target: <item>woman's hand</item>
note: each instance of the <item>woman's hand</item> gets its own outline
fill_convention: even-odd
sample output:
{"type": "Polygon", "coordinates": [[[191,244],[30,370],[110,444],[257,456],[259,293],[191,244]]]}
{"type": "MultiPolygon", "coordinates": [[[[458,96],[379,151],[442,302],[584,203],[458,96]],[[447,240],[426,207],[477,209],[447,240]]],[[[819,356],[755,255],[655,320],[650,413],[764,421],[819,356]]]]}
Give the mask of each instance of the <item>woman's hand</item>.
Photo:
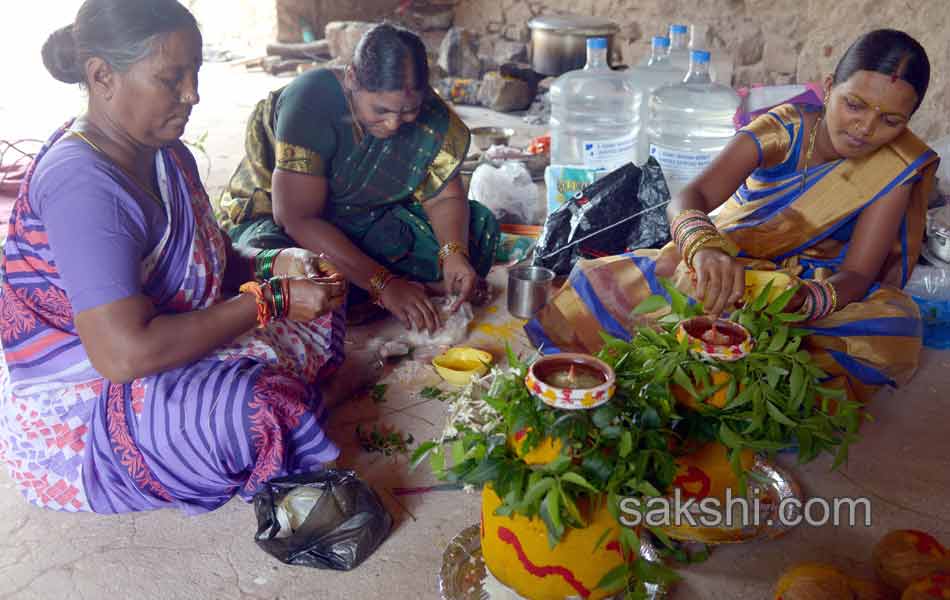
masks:
{"type": "Polygon", "coordinates": [[[443,281],[447,294],[458,297],[448,310],[453,313],[460,307],[463,302],[471,300],[477,288],[478,276],[466,257],[460,253],[455,253],[445,258],[443,262],[443,281]]]}
{"type": "Polygon", "coordinates": [[[323,254],[317,254],[302,248],[288,248],[281,251],[275,259],[273,267],[274,276],[281,277],[299,277],[316,278],[332,276],[339,273],[335,266],[328,262],[323,254]]]}
{"type": "Polygon", "coordinates": [[[423,285],[420,283],[401,278],[394,278],[385,287],[380,296],[380,303],[407,327],[420,331],[425,330],[431,333],[437,331],[442,325],[440,314],[429,298],[423,285]]]}
{"type": "Polygon", "coordinates": [[[698,250],[693,257],[693,265],[696,275],[695,287],[697,298],[702,301],[707,314],[718,316],[729,307],[733,306],[742,298],[745,287],[745,271],[743,266],[729,255],[718,249],[710,248],[698,250]]]}
{"type": "Polygon", "coordinates": [[[290,279],[290,306],[288,318],[295,321],[308,322],[326,314],[343,306],[347,289],[346,281],[339,274],[323,277],[295,277],[290,279]]]}

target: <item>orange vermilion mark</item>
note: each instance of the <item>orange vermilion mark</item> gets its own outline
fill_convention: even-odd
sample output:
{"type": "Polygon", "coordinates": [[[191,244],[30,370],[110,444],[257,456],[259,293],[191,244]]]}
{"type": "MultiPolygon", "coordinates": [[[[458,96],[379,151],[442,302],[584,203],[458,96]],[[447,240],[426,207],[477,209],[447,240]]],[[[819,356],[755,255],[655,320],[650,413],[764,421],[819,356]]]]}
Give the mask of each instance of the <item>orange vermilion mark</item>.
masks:
{"type": "Polygon", "coordinates": [[[711,486],[711,482],[709,476],[702,470],[695,466],[689,466],[686,473],[675,478],[673,484],[682,490],[684,497],[701,499],[708,496],[711,486]]]}
{"type": "Polygon", "coordinates": [[[590,592],[574,575],[570,570],[562,566],[539,566],[532,563],[524,552],[520,542],[515,534],[510,530],[504,527],[498,527],[498,536],[500,540],[512,546],[520,562],[527,572],[534,576],[541,578],[551,575],[555,575],[563,578],[567,584],[574,588],[577,593],[583,598],[589,598],[590,592]]]}

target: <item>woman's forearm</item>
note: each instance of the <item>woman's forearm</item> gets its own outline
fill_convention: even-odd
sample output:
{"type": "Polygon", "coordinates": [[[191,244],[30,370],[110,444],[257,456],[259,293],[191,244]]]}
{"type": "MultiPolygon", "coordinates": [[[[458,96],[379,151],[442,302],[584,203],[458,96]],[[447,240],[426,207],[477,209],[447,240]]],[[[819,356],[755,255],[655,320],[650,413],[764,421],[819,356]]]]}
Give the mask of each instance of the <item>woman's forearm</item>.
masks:
{"type": "Polygon", "coordinates": [[[204,309],[177,313],[156,314],[156,309],[149,298],[139,295],[79,313],[76,318],[77,329],[93,365],[105,378],[117,383],[123,383],[189,364],[206,356],[214,350],[252,329],[257,324],[257,301],[251,294],[242,294],[204,309]]]}
{"type": "Polygon", "coordinates": [[[841,270],[829,278],[829,282],[833,285],[837,299],[836,305],[836,309],[840,309],[850,303],[862,300],[865,296],[873,283],[873,280],[860,273],[845,270],[841,270]]]}
{"type": "Polygon", "coordinates": [[[667,208],[667,215],[670,222],[674,220],[677,215],[686,210],[699,210],[707,214],[713,209],[709,207],[706,199],[698,187],[691,185],[686,185],[671,201],[667,208]]]}
{"type": "Polygon", "coordinates": [[[453,242],[458,243],[464,251],[468,251],[468,238],[470,214],[468,201],[462,195],[451,195],[443,197],[436,197],[426,202],[423,207],[428,217],[440,247],[453,242]]]}
{"type": "Polygon", "coordinates": [[[316,253],[323,253],[329,262],[333,264],[348,281],[367,291],[370,287],[370,281],[375,274],[383,268],[381,264],[369,257],[346,236],[339,228],[319,217],[297,218],[285,227],[286,233],[302,247],[316,253]]]}

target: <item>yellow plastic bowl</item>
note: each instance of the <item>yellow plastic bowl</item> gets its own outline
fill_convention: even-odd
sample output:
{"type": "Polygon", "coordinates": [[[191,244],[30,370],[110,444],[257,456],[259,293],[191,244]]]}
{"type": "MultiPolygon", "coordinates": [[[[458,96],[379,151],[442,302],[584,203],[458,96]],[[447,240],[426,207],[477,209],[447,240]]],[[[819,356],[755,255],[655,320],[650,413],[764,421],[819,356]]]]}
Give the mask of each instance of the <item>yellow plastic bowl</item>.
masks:
{"type": "Polygon", "coordinates": [[[432,363],[435,369],[442,378],[448,382],[460,386],[467,385],[471,380],[473,376],[480,376],[486,373],[493,361],[493,356],[488,352],[473,348],[465,347],[456,347],[450,349],[445,353],[434,358],[432,363]]]}

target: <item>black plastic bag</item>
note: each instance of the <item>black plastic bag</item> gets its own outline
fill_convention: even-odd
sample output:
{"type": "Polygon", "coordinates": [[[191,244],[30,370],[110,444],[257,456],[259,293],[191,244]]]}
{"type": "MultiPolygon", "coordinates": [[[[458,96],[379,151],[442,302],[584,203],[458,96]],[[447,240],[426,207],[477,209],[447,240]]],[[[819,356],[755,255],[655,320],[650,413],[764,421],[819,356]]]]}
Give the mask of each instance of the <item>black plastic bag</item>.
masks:
{"type": "Polygon", "coordinates": [[[613,255],[643,248],[659,248],[670,241],[669,224],[665,211],[670,195],[659,164],[652,156],[641,169],[630,162],[586,187],[548,216],[535,251],[534,265],[547,267],[559,275],[567,275],[578,259],[613,255]],[[554,254],[579,239],[617,223],[650,207],[657,207],[570,248],[554,254]]]}
{"type": "Polygon", "coordinates": [[[330,469],[271,480],[254,496],[254,506],[258,524],[255,540],[261,548],[284,563],[336,570],[350,570],[362,563],[387,538],[392,526],[392,519],[373,490],[352,471],[330,469]],[[279,517],[279,513],[286,516],[286,500],[303,499],[298,505],[306,506],[315,496],[316,500],[309,512],[298,518],[301,522],[291,531],[286,518],[279,517]]]}

